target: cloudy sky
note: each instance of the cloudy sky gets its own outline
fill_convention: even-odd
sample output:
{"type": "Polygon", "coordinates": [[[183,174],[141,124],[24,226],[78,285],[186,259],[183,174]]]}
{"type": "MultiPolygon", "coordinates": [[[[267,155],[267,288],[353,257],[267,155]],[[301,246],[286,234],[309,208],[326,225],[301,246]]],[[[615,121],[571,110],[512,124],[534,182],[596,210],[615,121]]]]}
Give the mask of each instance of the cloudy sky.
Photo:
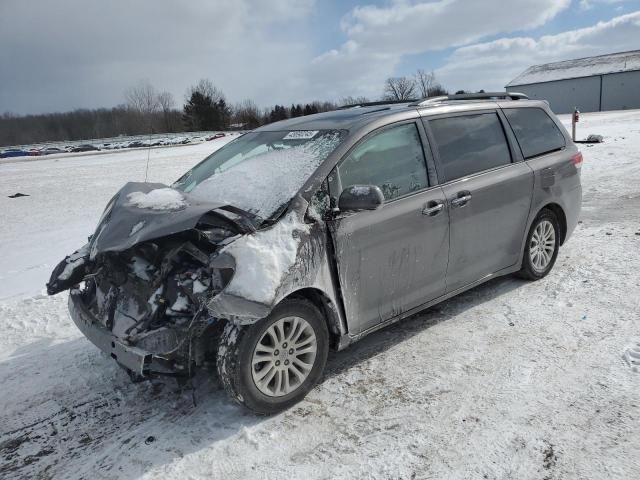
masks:
{"type": "Polygon", "coordinates": [[[170,91],[181,105],[187,88],[202,78],[210,78],[233,103],[250,97],[261,106],[321,99],[336,100],[348,95],[379,98],[385,77],[411,74],[418,68],[433,71],[448,90],[500,89],[530,65],[552,61],[636,49],[640,49],[640,0],[213,0],[0,0],[0,112],[35,113],[118,105],[124,102],[124,90],[140,81],[149,80],[157,89],[170,91]]]}

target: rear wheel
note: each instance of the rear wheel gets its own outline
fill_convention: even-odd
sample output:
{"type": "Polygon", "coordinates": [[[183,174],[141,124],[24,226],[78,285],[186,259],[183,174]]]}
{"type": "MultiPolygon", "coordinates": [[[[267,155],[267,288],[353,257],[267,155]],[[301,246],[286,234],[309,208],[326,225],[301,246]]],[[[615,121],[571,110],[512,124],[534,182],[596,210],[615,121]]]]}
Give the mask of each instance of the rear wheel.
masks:
{"type": "Polygon", "coordinates": [[[240,403],[259,414],[271,414],[285,409],[300,401],[319,380],[325,367],[328,352],[329,336],[324,318],[314,305],[304,300],[292,299],[280,303],[268,317],[252,325],[246,326],[237,326],[231,323],[226,326],[222,336],[217,359],[218,372],[226,391],[240,403]]]}
{"type": "Polygon", "coordinates": [[[522,267],[519,272],[519,276],[529,280],[537,280],[543,278],[550,272],[554,265],[557,258],[559,248],[560,230],[559,223],[556,215],[551,210],[542,210],[538,215],[531,226],[524,249],[522,267]]]}

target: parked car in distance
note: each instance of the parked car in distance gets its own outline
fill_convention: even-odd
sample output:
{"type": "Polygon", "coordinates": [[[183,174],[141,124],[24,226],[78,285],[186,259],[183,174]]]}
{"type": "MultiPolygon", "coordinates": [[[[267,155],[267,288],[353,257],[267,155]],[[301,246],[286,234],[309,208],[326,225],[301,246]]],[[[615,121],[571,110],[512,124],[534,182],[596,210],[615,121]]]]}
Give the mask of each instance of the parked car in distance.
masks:
{"type": "Polygon", "coordinates": [[[517,274],[528,280],[542,279],[553,269],[559,250],[576,227],[581,206],[581,154],[546,102],[528,100],[524,95],[505,92],[441,97],[411,103],[363,105],[269,124],[246,134],[211,154],[170,186],[152,183],[128,183],[110,200],[89,242],[57,265],[47,286],[50,295],[70,288],[69,309],[73,320],[86,337],[120,364],[136,380],[164,374],[188,378],[209,362],[214,362],[225,390],[238,402],[261,415],[280,411],[300,401],[322,376],[329,349],[341,350],[364,336],[500,275],[517,274]]]}
{"type": "Polygon", "coordinates": [[[221,132],[219,132],[214,134],[213,134],[206,137],[205,141],[210,141],[216,139],[225,137],[225,133],[221,132]]]}
{"type": "Polygon", "coordinates": [[[101,149],[91,144],[81,144],[83,145],[72,146],[70,150],[72,152],[83,152],[94,151],[98,151],[101,149]]]}
{"type": "Polygon", "coordinates": [[[41,150],[41,154],[45,155],[61,153],[66,153],[66,150],[64,150],[58,147],[47,147],[41,150]]]}
{"type": "Polygon", "coordinates": [[[29,152],[22,149],[5,149],[7,150],[0,151],[0,158],[8,158],[25,156],[29,156],[29,152]]]}

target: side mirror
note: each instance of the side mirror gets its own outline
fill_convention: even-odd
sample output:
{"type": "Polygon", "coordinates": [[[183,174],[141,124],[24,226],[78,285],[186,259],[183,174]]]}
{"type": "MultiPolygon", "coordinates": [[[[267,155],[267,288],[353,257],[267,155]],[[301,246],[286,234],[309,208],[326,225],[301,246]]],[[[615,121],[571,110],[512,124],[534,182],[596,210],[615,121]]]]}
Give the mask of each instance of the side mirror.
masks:
{"type": "Polygon", "coordinates": [[[384,196],[380,188],[374,185],[352,185],[342,191],[338,201],[338,207],[340,211],[376,210],[382,207],[384,203],[384,196]]]}

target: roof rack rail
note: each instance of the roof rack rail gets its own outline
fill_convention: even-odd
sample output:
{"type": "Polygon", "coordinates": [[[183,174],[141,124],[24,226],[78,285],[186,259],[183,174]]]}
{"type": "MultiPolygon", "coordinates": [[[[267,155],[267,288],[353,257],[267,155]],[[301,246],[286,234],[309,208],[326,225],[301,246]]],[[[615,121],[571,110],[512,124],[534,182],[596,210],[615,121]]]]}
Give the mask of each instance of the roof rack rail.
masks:
{"type": "Polygon", "coordinates": [[[460,94],[434,97],[423,99],[411,104],[411,106],[421,106],[448,101],[484,100],[525,100],[529,98],[528,96],[522,93],[512,92],[487,92],[485,93],[478,93],[460,94]]]}
{"type": "Polygon", "coordinates": [[[407,100],[388,100],[360,103],[345,105],[338,107],[338,110],[342,110],[345,109],[362,107],[379,106],[397,104],[406,104],[421,101],[417,99],[409,99],[407,100]]]}

